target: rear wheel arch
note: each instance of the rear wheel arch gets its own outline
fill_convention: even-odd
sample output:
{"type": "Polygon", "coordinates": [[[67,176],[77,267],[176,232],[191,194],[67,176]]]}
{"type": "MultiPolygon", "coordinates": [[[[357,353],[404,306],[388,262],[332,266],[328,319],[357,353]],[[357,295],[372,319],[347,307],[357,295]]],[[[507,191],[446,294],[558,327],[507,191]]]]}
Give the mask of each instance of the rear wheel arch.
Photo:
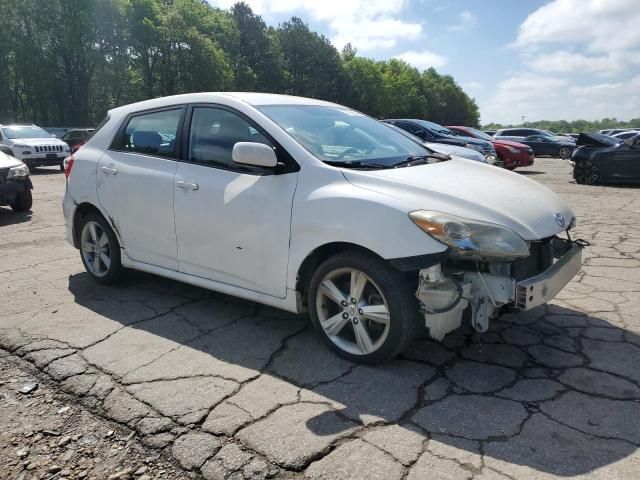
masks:
{"type": "Polygon", "coordinates": [[[114,231],[117,237],[119,237],[117,230],[113,228],[113,224],[103,213],[100,209],[91,203],[85,202],[78,205],[74,213],[73,224],[73,240],[75,248],[79,248],[80,244],[80,227],[84,218],[88,215],[94,213],[104,218],[114,231]]]}

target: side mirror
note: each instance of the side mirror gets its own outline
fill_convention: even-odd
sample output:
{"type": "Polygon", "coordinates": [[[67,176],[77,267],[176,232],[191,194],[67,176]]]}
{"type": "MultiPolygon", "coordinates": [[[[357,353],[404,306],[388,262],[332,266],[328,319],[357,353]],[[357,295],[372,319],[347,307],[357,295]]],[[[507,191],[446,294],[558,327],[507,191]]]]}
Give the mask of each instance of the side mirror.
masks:
{"type": "Polygon", "coordinates": [[[58,137],[54,134],[52,133],[51,132],[50,137],[55,138],[56,138],[58,137]]]}
{"type": "Polygon", "coordinates": [[[277,158],[273,148],[261,143],[251,142],[238,142],[233,146],[232,158],[235,163],[272,168],[277,166],[277,158]]]}

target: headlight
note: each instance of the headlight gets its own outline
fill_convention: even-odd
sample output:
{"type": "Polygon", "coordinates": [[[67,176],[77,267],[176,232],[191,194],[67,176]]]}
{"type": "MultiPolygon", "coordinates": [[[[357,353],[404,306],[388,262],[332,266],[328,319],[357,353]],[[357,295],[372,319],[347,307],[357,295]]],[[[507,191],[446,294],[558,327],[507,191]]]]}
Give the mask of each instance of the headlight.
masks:
{"type": "Polygon", "coordinates": [[[68,145],[64,147],[64,151],[66,152],[70,152],[70,148],[68,145]]]}
{"type": "Polygon", "coordinates": [[[29,170],[27,166],[25,165],[20,165],[10,169],[7,176],[8,179],[17,178],[23,178],[29,175],[29,170]]]}
{"type": "Polygon", "coordinates": [[[18,148],[29,148],[29,146],[24,144],[14,144],[13,147],[18,148]]]}
{"type": "Polygon", "coordinates": [[[527,244],[520,236],[510,229],[497,225],[476,220],[462,218],[440,212],[419,210],[412,212],[409,215],[413,222],[425,232],[451,248],[454,254],[477,259],[483,257],[487,257],[504,259],[529,256],[530,252],[527,244]]]}
{"type": "Polygon", "coordinates": [[[491,154],[485,156],[486,159],[488,164],[494,165],[496,162],[496,156],[491,154]]]}

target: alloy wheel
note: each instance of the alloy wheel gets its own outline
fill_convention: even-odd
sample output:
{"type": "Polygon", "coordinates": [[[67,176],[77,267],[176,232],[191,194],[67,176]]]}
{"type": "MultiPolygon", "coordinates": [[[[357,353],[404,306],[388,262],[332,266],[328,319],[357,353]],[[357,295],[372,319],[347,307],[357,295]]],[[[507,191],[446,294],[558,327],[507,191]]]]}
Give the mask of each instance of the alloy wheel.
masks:
{"type": "Polygon", "coordinates": [[[596,183],[599,177],[599,172],[598,167],[589,160],[585,161],[577,162],[574,168],[573,174],[575,179],[578,184],[592,185],[596,183]]]}
{"type": "Polygon", "coordinates": [[[104,277],[109,271],[111,264],[111,247],[106,233],[100,225],[94,221],[88,221],[83,227],[81,235],[81,250],[87,268],[91,273],[97,277],[104,277]]]}
{"type": "Polygon", "coordinates": [[[571,155],[571,149],[567,148],[569,147],[564,147],[559,150],[559,154],[560,158],[565,159],[569,158],[571,155]]]}
{"type": "Polygon", "coordinates": [[[316,295],[316,306],[319,322],[327,337],[339,348],[348,353],[356,355],[364,355],[373,353],[383,345],[389,333],[390,323],[390,316],[388,304],[379,287],[364,272],[351,268],[340,268],[330,272],[323,278],[318,287],[316,295]]]}

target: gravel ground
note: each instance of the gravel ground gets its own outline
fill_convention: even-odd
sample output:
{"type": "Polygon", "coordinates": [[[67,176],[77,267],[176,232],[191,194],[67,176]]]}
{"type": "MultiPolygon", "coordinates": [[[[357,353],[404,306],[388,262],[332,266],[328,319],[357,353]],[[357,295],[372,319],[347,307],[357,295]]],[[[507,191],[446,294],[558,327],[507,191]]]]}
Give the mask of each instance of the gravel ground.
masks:
{"type": "Polygon", "coordinates": [[[65,468],[73,479],[86,469],[95,478],[106,478],[123,470],[148,466],[147,475],[186,476],[233,480],[276,478],[415,480],[432,478],[457,480],[638,479],[640,475],[640,189],[611,186],[580,186],[570,181],[568,163],[555,159],[542,159],[519,172],[552,188],[569,202],[579,216],[575,236],[592,242],[585,251],[583,271],[550,304],[519,315],[505,315],[483,335],[463,328],[447,336],[442,344],[419,338],[401,358],[377,367],[353,365],[338,358],[324,347],[310,329],[307,319],[150,275],[132,272],[121,286],[98,286],[84,273],[78,252],[65,243],[61,205],[65,177],[50,168],[34,175],[34,214],[20,216],[0,207],[0,348],[4,351],[0,406],[0,472],[9,478],[60,478],[65,468]],[[41,385],[33,394],[15,392],[34,379],[41,385]],[[63,470],[56,473],[46,471],[55,464],[63,470]],[[171,457],[184,473],[172,470],[171,457]],[[30,452],[21,459],[19,451],[27,446],[30,452]],[[63,437],[72,437],[65,446],[58,445],[63,437]],[[43,430],[59,429],[59,437],[43,430]]]}
{"type": "Polygon", "coordinates": [[[46,479],[126,479],[135,478],[139,480],[191,478],[196,476],[187,474],[159,451],[142,445],[133,430],[95,415],[78,403],[75,397],[60,393],[58,386],[29,363],[5,353],[0,358],[0,478],[24,480],[35,478],[46,479]]]}

